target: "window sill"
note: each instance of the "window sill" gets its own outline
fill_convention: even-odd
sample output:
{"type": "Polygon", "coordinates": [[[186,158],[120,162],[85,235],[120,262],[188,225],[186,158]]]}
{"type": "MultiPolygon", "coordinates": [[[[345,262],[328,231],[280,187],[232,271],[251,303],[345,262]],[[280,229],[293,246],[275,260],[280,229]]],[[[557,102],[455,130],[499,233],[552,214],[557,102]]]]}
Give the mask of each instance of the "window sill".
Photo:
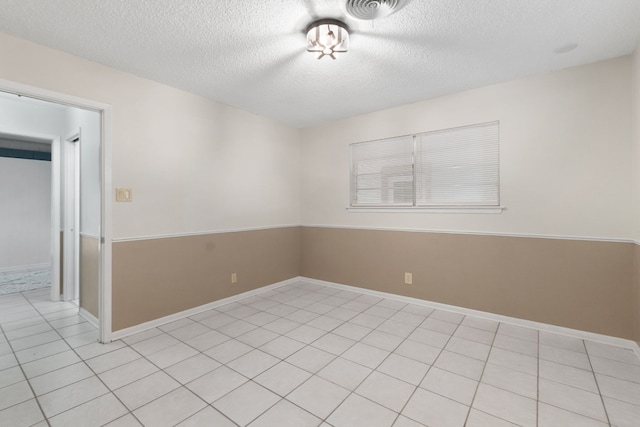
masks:
{"type": "Polygon", "coordinates": [[[424,213],[467,214],[500,214],[506,208],[502,206],[497,206],[485,207],[479,206],[459,207],[420,207],[404,206],[386,207],[378,206],[356,207],[352,206],[345,209],[351,213],[424,213]]]}

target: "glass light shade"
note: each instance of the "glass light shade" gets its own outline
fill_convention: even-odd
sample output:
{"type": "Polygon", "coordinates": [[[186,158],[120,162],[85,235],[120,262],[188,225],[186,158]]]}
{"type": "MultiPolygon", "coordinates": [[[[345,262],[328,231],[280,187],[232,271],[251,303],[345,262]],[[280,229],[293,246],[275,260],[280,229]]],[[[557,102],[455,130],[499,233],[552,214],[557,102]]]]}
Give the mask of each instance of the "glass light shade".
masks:
{"type": "Polygon", "coordinates": [[[319,53],[318,60],[327,55],[336,60],[335,53],[342,53],[348,51],[349,35],[348,30],[345,24],[339,21],[327,19],[314,22],[307,28],[307,51],[314,53],[319,53]]]}

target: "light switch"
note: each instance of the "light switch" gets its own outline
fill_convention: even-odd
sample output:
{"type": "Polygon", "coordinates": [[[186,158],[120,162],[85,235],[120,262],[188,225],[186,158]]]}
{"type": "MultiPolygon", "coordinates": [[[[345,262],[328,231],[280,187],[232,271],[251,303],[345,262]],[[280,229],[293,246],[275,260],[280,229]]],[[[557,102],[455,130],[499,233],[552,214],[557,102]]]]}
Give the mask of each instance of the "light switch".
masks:
{"type": "Polygon", "coordinates": [[[126,188],[117,188],[116,191],[116,202],[132,202],[132,189],[126,188]]]}

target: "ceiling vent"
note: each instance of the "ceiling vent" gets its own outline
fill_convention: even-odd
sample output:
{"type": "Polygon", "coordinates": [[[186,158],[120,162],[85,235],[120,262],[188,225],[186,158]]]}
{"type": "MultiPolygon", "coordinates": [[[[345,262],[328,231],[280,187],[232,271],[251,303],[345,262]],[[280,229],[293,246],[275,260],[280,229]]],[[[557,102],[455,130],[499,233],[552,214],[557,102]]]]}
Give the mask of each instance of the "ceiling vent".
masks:
{"type": "Polygon", "coordinates": [[[346,11],[351,17],[362,20],[372,20],[382,18],[391,14],[400,8],[403,2],[402,0],[346,0],[346,11]]]}

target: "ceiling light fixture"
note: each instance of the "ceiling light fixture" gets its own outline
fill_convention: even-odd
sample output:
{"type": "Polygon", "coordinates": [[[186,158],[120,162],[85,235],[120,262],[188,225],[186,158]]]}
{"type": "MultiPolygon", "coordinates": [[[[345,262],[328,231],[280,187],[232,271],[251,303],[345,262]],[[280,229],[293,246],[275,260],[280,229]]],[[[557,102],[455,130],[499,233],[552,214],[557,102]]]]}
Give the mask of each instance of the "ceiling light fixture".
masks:
{"type": "Polygon", "coordinates": [[[307,51],[320,54],[317,59],[320,59],[325,56],[329,56],[335,60],[334,53],[342,53],[348,51],[349,35],[347,27],[344,23],[333,19],[324,19],[311,23],[307,30],[307,51]]]}

